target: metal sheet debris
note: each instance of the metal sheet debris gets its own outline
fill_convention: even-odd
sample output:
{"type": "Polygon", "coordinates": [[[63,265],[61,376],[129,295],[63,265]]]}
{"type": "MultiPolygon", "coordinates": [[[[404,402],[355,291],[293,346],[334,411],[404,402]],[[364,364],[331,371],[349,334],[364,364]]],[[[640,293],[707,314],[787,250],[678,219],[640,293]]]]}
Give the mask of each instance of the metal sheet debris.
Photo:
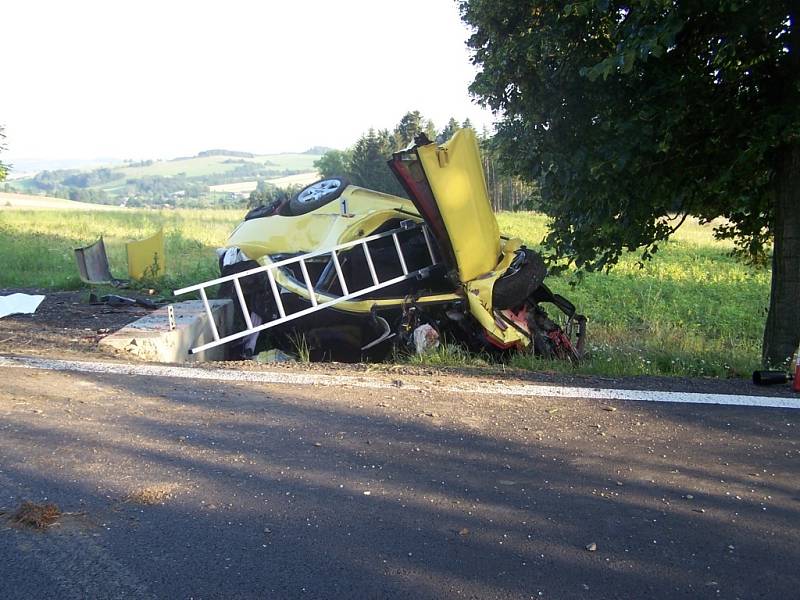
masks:
{"type": "Polygon", "coordinates": [[[32,295],[21,293],[15,293],[7,296],[0,296],[0,318],[16,314],[33,314],[44,299],[46,295],[32,295]]]}

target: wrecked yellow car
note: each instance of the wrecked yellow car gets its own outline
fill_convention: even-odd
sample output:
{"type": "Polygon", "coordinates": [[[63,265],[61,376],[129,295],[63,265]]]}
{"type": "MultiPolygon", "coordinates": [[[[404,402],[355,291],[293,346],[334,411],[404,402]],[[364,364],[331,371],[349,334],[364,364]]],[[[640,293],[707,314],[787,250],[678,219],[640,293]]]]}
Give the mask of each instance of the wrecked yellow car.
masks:
{"type": "Polygon", "coordinates": [[[194,349],[198,351],[228,342],[235,357],[248,357],[261,346],[294,352],[302,344],[312,360],[379,360],[398,350],[424,351],[442,338],[465,345],[469,350],[501,353],[526,349],[542,356],[577,360],[583,353],[586,320],[570,302],[544,285],[546,269],[541,256],[517,239],[502,236],[491,208],[474,131],[462,128],[444,145],[435,145],[422,135],[413,146],[393,155],[388,164],[408,194],[410,200],[354,186],[342,178],[325,179],[308,186],[288,201],[252,210],[230,236],[220,254],[221,278],[179,290],[175,294],[197,292],[207,301],[206,289],[219,284],[218,297],[230,297],[238,309],[234,332],[213,331],[214,341],[194,349]],[[542,307],[545,302],[556,306],[564,315],[559,326],[542,307]]]}

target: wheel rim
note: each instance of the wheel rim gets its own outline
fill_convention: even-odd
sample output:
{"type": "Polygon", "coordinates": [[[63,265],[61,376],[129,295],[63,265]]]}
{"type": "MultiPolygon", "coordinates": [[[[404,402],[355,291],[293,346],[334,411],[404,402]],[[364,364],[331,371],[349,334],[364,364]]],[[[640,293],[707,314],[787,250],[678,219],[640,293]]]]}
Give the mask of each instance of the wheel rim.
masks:
{"type": "Polygon", "coordinates": [[[324,180],[311,185],[303,190],[297,197],[298,202],[306,204],[317,201],[326,195],[337,190],[342,183],[338,180],[324,180]]]}

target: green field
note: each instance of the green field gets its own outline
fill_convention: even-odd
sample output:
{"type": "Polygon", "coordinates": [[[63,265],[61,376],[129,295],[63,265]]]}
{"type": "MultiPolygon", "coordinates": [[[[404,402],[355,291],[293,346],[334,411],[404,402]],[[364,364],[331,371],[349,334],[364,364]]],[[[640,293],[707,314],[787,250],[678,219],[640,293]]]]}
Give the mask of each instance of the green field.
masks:
{"type": "MultiPolygon", "coordinates": [[[[569,275],[547,279],[552,289],[570,298],[589,319],[591,358],[576,369],[580,372],[614,375],[653,374],[707,376],[745,376],[759,363],[759,349],[768,299],[770,275],[767,269],[749,267],[727,256],[731,245],[714,240],[709,229],[690,222],[668,243],[663,244],[655,259],[639,269],[635,255],[625,257],[611,273],[588,274],[580,284],[571,289],[569,275]]],[[[125,241],[147,237],[163,226],[167,239],[167,279],[161,284],[165,289],[216,277],[217,271],[214,249],[223,243],[244,212],[232,210],[137,210],[98,212],[0,210],[0,244],[5,266],[0,273],[0,287],[80,288],[72,248],[93,242],[103,234],[114,274],[126,276],[125,241]]],[[[520,237],[534,248],[546,233],[546,217],[532,213],[502,213],[498,217],[502,231],[520,237]]],[[[446,347],[424,361],[436,364],[482,364],[486,357],[465,356],[458,348],[446,347]]],[[[542,370],[573,370],[572,366],[520,356],[511,361],[513,366],[542,370]]]]}
{"type": "Polygon", "coordinates": [[[237,167],[239,163],[225,163],[226,160],[241,160],[258,164],[270,163],[269,166],[276,169],[285,169],[303,171],[314,171],[313,163],[321,157],[317,155],[305,154],[277,154],[273,155],[260,155],[253,158],[239,158],[228,156],[195,157],[182,159],[155,161],[152,165],[140,167],[125,167],[115,170],[124,174],[123,180],[129,178],[138,178],[152,176],[175,176],[182,173],[189,177],[201,176],[215,174],[223,174],[231,171],[237,167]]]}
{"type": "MultiPolygon", "coordinates": [[[[229,156],[200,156],[166,160],[157,160],[146,166],[133,166],[117,165],[109,167],[115,174],[119,174],[119,178],[89,187],[96,189],[102,189],[112,194],[124,186],[127,180],[151,177],[173,177],[182,175],[190,179],[214,175],[222,176],[230,173],[243,163],[227,161],[244,161],[265,167],[276,172],[275,178],[283,176],[279,172],[286,170],[301,172],[315,172],[314,162],[319,159],[321,155],[298,153],[283,153],[278,154],[257,155],[251,158],[244,158],[229,156]]],[[[13,185],[18,191],[28,193],[37,193],[38,189],[31,178],[13,180],[13,185]]]]}

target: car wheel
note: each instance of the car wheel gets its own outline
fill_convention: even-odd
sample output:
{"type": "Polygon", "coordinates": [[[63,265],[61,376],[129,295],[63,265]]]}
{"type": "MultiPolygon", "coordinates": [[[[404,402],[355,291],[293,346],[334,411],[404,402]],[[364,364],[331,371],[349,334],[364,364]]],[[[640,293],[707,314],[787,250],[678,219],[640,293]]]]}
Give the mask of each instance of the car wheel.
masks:
{"type": "Polygon", "coordinates": [[[295,196],[289,201],[286,212],[286,216],[298,216],[306,214],[315,210],[339,198],[349,183],[345,178],[330,178],[318,181],[304,188],[295,196]]]}
{"type": "Polygon", "coordinates": [[[524,262],[515,270],[500,277],[494,284],[492,306],[499,310],[514,308],[523,303],[543,282],[547,274],[547,268],[541,255],[534,251],[525,249],[517,252],[524,252],[524,262]]]}

